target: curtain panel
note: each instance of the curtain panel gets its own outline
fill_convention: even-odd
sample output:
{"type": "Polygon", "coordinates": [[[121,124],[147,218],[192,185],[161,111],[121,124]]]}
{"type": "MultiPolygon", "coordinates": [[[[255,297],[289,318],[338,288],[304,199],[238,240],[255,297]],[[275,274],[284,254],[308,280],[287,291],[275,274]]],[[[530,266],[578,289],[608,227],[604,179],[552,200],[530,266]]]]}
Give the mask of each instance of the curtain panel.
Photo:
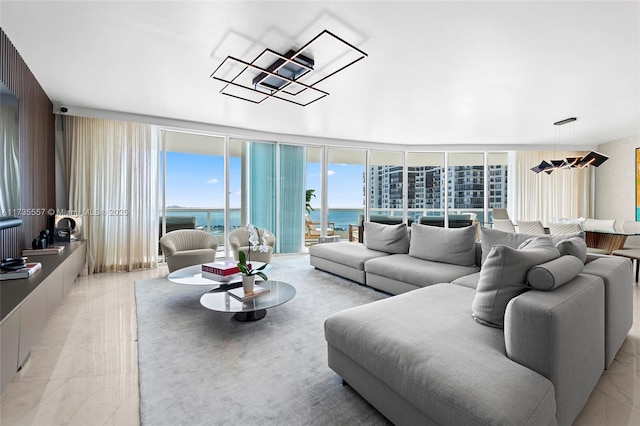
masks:
{"type": "Polygon", "coordinates": [[[68,161],[66,166],[69,183],[69,209],[82,215],[82,237],[87,240],[89,273],[112,271],[129,271],[156,267],[158,259],[159,220],[158,183],[159,143],[155,127],[143,124],[81,117],[64,116],[64,143],[68,161]]]}
{"type": "Polygon", "coordinates": [[[534,173],[530,169],[544,160],[553,160],[584,155],[584,152],[562,151],[515,151],[514,181],[509,183],[514,186],[513,211],[517,220],[540,220],[543,224],[548,225],[552,218],[570,218],[589,217],[591,201],[591,168],[554,170],[551,174],[542,173],[534,173]]]}

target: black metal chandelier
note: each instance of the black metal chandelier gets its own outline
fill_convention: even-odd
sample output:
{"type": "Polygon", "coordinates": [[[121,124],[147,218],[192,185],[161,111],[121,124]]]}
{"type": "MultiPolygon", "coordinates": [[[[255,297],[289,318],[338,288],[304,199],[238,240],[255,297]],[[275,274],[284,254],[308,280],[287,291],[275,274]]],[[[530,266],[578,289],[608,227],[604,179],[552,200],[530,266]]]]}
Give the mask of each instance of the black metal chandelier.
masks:
{"type": "MultiPolygon", "coordinates": [[[[550,175],[554,170],[563,169],[581,169],[589,166],[598,167],[610,157],[595,151],[591,151],[583,157],[568,157],[564,159],[558,160],[543,161],[529,170],[538,173],[543,172],[550,175]]],[[[555,126],[559,126],[573,122],[577,120],[574,116],[554,123],[555,126]]]]}
{"type": "Polygon", "coordinates": [[[366,53],[327,30],[324,30],[298,50],[290,50],[283,54],[268,48],[264,49],[256,58],[249,62],[231,56],[227,56],[211,75],[211,78],[226,83],[219,93],[242,100],[258,104],[269,98],[279,99],[301,106],[306,106],[330,94],[316,87],[321,82],[361,60],[367,57],[366,53]]]}

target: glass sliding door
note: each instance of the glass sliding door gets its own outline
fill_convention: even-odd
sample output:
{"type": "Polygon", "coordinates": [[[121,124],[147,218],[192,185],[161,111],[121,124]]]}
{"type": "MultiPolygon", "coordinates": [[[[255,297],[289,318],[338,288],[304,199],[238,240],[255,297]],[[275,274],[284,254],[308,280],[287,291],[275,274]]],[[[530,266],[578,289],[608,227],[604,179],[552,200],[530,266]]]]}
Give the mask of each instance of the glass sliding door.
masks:
{"type": "Polygon", "coordinates": [[[279,192],[279,212],[277,216],[279,220],[278,248],[280,253],[298,253],[303,251],[304,230],[306,198],[305,169],[306,161],[306,148],[302,146],[280,145],[279,158],[280,185],[279,192]]]}
{"type": "Polygon", "coordinates": [[[163,155],[166,160],[164,167],[165,173],[164,209],[167,215],[160,222],[162,227],[168,232],[177,229],[202,229],[218,237],[218,250],[222,252],[225,244],[224,223],[225,194],[224,189],[224,138],[220,137],[166,130],[165,135],[165,151],[163,155]]]}
{"type": "Polygon", "coordinates": [[[304,240],[305,246],[311,245],[318,242],[319,237],[321,236],[322,204],[323,187],[322,178],[322,167],[323,147],[309,146],[306,149],[306,166],[305,177],[306,181],[305,188],[305,209],[304,240]]]}
{"type": "Polygon", "coordinates": [[[333,227],[334,231],[327,233],[340,236],[341,240],[353,241],[358,239],[357,230],[360,221],[364,216],[365,194],[365,183],[366,151],[359,149],[327,148],[327,170],[326,175],[327,189],[326,189],[328,228],[333,227]]]}
{"type": "Polygon", "coordinates": [[[373,219],[376,216],[403,218],[404,206],[404,153],[395,151],[377,151],[371,150],[369,160],[369,175],[370,215],[373,219]]]}
{"type": "Polygon", "coordinates": [[[492,222],[493,215],[492,214],[494,208],[502,208],[506,209],[508,206],[508,152],[496,152],[488,154],[488,200],[489,218],[486,222],[492,222]]]}
{"type": "Polygon", "coordinates": [[[484,153],[450,153],[448,157],[448,199],[449,215],[471,214],[473,219],[483,222],[484,216],[484,153]]]}
{"type": "Polygon", "coordinates": [[[245,226],[250,223],[257,227],[266,229],[276,234],[276,207],[277,203],[276,194],[276,143],[235,139],[230,139],[229,144],[229,209],[230,225],[229,230],[245,226]]]}
{"type": "Polygon", "coordinates": [[[408,217],[417,222],[419,221],[420,217],[444,217],[444,192],[446,181],[446,176],[444,167],[445,163],[445,154],[442,152],[409,152],[407,158],[408,180],[408,217]]]}

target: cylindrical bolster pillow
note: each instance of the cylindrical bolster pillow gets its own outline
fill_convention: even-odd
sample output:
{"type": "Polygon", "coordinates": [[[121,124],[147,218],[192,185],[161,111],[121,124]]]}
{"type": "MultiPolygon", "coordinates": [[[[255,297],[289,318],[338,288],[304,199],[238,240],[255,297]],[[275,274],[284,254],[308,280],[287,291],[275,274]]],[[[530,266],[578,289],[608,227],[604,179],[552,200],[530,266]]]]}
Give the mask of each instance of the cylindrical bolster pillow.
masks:
{"type": "Polygon", "coordinates": [[[536,266],[530,269],[527,274],[527,282],[530,287],[539,290],[552,290],[568,282],[581,273],[584,267],[584,263],[574,256],[566,255],[553,260],[536,266]]]}

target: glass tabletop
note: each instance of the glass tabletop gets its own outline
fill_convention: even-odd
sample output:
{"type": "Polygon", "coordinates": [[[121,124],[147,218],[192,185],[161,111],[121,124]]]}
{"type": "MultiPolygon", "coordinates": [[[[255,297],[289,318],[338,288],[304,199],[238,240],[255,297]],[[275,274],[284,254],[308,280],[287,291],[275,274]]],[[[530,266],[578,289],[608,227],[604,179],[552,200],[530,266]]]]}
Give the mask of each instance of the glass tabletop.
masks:
{"type": "Polygon", "coordinates": [[[296,288],[286,282],[268,280],[261,282],[257,285],[270,289],[268,293],[243,302],[230,295],[226,292],[210,292],[206,293],[201,297],[200,301],[203,306],[214,311],[225,312],[250,312],[262,310],[280,305],[292,299],[296,293],[296,288]]]}
{"type": "MultiPolygon", "coordinates": [[[[170,281],[177,284],[195,286],[219,286],[225,284],[238,283],[242,281],[242,274],[235,274],[231,275],[224,281],[216,281],[202,277],[202,265],[193,265],[175,271],[170,273],[167,278],[170,281]]],[[[254,269],[261,266],[265,263],[259,262],[252,262],[254,269]]],[[[271,265],[267,265],[264,271],[266,273],[271,270],[271,265]]],[[[255,280],[262,280],[258,275],[255,280]]]]}

